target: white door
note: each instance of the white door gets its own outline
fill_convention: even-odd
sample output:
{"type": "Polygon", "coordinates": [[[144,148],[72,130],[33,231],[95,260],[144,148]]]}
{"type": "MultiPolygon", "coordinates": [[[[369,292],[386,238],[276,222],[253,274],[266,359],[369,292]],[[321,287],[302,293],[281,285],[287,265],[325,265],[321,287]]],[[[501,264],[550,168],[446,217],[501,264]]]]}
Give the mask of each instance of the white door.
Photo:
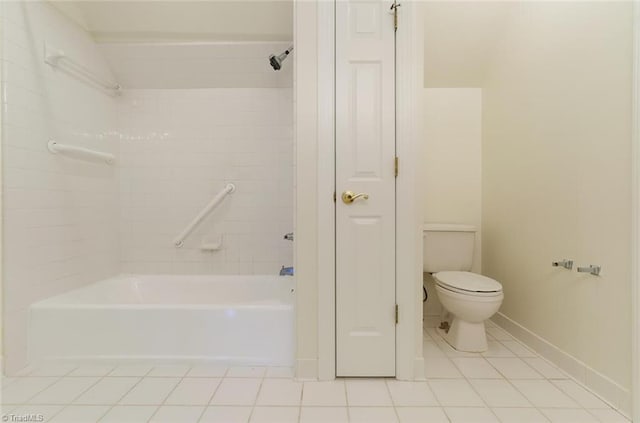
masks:
{"type": "Polygon", "coordinates": [[[385,1],[336,0],[336,295],[336,376],[395,376],[395,108],[394,17],[388,12],[392,3],[385,1]],[[347,204],[341,196],[348,191],[363,195],[347,204]]]}

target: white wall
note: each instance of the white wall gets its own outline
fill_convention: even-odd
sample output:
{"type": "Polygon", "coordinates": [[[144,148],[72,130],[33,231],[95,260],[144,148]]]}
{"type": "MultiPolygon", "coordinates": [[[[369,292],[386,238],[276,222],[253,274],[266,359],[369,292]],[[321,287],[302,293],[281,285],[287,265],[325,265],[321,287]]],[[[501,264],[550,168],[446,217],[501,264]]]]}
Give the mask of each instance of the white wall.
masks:
{"type": "MultiPolygon", "coordinates": [[[[317,4],[313,2],[294,2],[294,38],[296,45],[294,76],[294,104],[295,164],[295,228],[296,238],[294,255],[296,274],[296,376],[300,378],[318,378],[319,331],[318,308],[318,258],[319,254],[318,245],[318,151],[318,47],[317,4]]],[[[323,283],[332,283],[329,278],[323,283]]]]}
{"type": "Polygon", "coordinates": [[[277,274],[281,266],[293,266],[293,245],[282,237],[293,230],[293,175],[292,90],[286,89],[235,88],[231,89],[159,90],[126,90],[119,108],[119,126],[123,132],[121,143],[121,215],[122,271],[135,273],[226,274],[277,274]],[[182,249],[175,248],[172,241],[214,196],[229,182],[236,184],[236,190],[186,241],[182,249]],[[223,240],[222,250],[204,253],[199,248],[203,240],[215,241],[221,236],[223,240]]]}
{"type": "MultiPolygon", "coordinates": [[[[3,272],[0,271],[0,374],[4,374],[4,333],[5,331],[3,321],[4,323],[4,277],[3,272]]],[[[0,83],[5,80],[4,73],[5,66],[3,66],[1,61],[3,56],[4,44],[0,39],[0,83]]],[[[4,15],[5,15],[4,8],[0,3],[0,37],[3,37],[3,28],[5,20],[4,15]]],[[[0,220],[4,220],[4,196],[0,194],[0,220]]],[[[2,112],[0,110],[0,144],[3,138],[3,125],[4,117],[2,112]]],[[[2,156],[2,148],[0,148],[0,173],[3,172],[3,164],[4,160],[2,156]]],[[[3,257],[3,253],[4,243],[0,243],[0,257],[3,257]]],[[[3,233],[4,225],[0,225],[0,238],[3,237],[3,233]]]]}
{"type": "Polygon", "coordinates": [[[5,369],[11,374],[26,364],[28,305],[39,300],[118,273],[118,169],[101,164],[80,162],[49,154],[46,143],[51,137],[61,142],[118,153],[115,129],[116,117],[115,100],[92,86],[65,73],[54,70],[43,62],[45,41],[53,44],[87,67],[109,78],[109,72],[90,37],[45,2],[3,2],[2,37],[2,80],[3,218],[3,280],[4,308],[3,313],[5,369]]]}
{"type": "MultiPolygon", "coordinates": [[[[455,87],[476,86],[482,88],[482,272],[502,282],[506,294],[499,321],[534,343],[542,353],[617,406],[629,410],[631,362],[630,323],[630,200],[632,12],[631,2],[431,2],[424,5],[425,45],[425,82],[427,87],[455,87]],[[569,257],[579,265],[600,264],[604,272],[599,278],[552,268],[550,262],[569,257]]],[[[438,203],[426,197],[426,211],[438,207],[438,203]]]]}
{"type": "MultiPolygon", "coordinates": [[[[423,222],[434,223],[454,223],[474,225],[477,229],[473,271],[481,272],[481,148],[482,90],[477,88],[426,88],[424,92],[424,130],[421,165],[423,222]]],[[[441,308],[431,276],[424,274],[424,280],[430,297],[424,305],[423,311],[426,325],[436,324],[441,308]]]]}
{"type": "Polygon", "coordinates": [[[589,3],[585,2],[549,3],[509,3],[509,23],[495,48],[492,65],[483,88],[483,272],[503,283],[505,296],[501,312],[518,325],[549,342],[565,355],[563,367],[616,405],[628,410],[631,367],[630,271],[631,195],[631,82],[632,60],[632,4],[620,2],[589,3]],[[595,264],[603,266],[601,278],[550,267],[550,262],[564,258],[571,258],[580,266],[595,264]]]}

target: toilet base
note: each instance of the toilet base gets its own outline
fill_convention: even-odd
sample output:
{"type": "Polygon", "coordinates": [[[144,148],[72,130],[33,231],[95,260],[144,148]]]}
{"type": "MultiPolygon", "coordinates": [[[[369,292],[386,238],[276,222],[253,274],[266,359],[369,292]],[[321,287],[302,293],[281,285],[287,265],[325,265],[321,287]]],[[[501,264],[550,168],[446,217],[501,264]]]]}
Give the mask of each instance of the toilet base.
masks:
{"type": "Polygon", "coordinates": [[[456,350],[464,352],[485,352],[488,348],[484,321],[479,323],[474,323],[466,322],[454,317],[449,326],[448,331],[438,328],[437,330],[444,340],[456,350]]]}

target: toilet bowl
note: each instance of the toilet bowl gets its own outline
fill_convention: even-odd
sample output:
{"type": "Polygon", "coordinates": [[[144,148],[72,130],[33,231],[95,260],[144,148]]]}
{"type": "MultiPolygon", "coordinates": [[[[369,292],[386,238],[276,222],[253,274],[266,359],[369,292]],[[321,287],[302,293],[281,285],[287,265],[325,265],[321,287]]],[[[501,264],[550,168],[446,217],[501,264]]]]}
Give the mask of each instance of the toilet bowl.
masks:
{"type": "Polygon", "coordinates": [[[481,275],[468,272],[452,271],[444,271],[433,274],[437,295],[443,307],[447,312],[443,319],[443,323],[438,330],[447,343],[459,351],[474,352],[482,352],[488,349],[485,330],[485,321],[498,311],[503,300],[504,296],[501,285],[496,281],[481,275]]]}
{"type": "Polygon", "coordinates": [[[424,253],[423,262],[424,271],[431,274],[435,282],[436,293],[443,307],[443,313],[438,331],[448,344],[457,350],[468,352],[482,352],[488,349],[484,322],[499,310],[504,297],[502,286],[499,282],[482,275],[470,272],[472,265],[475,240],[475,228],[467,225],[445,224],[425,224],[423,228],[424,253]]]}

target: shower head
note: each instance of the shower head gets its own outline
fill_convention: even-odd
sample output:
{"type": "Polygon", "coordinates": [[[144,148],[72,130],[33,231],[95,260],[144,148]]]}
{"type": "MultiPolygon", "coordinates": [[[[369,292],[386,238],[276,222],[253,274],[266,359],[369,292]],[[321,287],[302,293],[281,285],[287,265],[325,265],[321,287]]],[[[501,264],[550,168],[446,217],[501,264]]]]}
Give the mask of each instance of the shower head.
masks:
{"type": "Polygon", "coordinates": [[[279,55],[270,55],[269,58],[270,63],[274,70],[277,71],[281,69],[282,65],[282,64],[287,57],[293,50],[293,45],[292,45],[282,53],[279,55]]]}

